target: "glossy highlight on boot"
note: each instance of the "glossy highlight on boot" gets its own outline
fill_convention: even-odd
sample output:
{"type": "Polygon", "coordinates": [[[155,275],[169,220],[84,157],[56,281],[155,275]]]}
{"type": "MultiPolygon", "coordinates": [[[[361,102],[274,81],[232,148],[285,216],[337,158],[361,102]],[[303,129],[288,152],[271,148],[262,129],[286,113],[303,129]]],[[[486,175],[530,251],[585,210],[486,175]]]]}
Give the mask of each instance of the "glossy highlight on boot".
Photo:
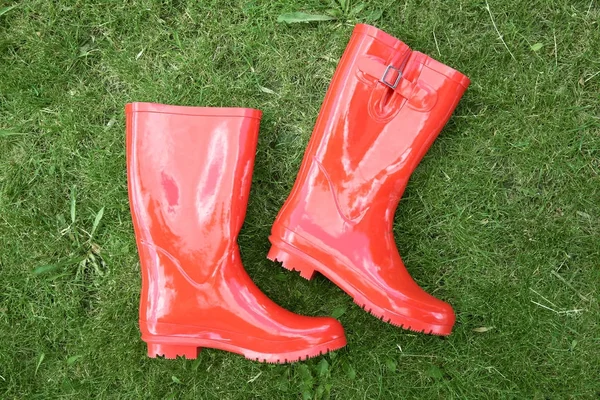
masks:
{"type": "Polygon", "coordinates": [[[128,191],[142,274],[139,322],[143,340],[147,343],[148,356],[196,358],[201,348],[214,348],[241,354],[249,359],[275,363],[292,362],[319,355],[344,346],[346,342],[342,326],[334,318],[301,316],[284,309],[273,302],[255,285],[243,267],[237,241],[245,216],[252,176],[261,112],[255,109],[186,107],[147,103],[133,103],[126,106],[128,191]]]}
{"type": "Polygon", "coordinates": [[[405,267],[396,246],[392,230],[394,214],[410,176],[448,120],[470,82],[466,76],[422,53],[412,50],[403,42],[372,26],[359,24],[355,28],[327,92],[292,191],[276,218],[271,231],[268,259],[280,261],[286,269],[299,271],[304,278],[311,279],[315,272],[321,273],[349,294],[357,304],[377,317],[392,324],[416,331],[441,335],[449,335],[456,318],[450,305],[428,294],[415,283],[405,267]]]}

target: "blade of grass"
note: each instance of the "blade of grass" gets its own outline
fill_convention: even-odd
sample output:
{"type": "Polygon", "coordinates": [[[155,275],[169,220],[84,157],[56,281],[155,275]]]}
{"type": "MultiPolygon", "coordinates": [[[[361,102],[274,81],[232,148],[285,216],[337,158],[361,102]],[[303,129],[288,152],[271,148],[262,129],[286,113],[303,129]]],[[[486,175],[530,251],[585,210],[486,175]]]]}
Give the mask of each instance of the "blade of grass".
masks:
{"type": "Polygon", "coordinates": [[[54,264],[48,264],[39,266],[34,269],[33,272],[34,275],[39,275],[53,271],[59,268],[79,263],[85,258],[80,256],[78,257],[73,257],[66,260],[60,261],[54,264]]]}
{"type": "Polygon", "coordinates": [[[0,138],[2,137],[17,136],[21,136],[26,135],[25,133],[15,132],[9,131],[4,129],[0,129],[0,138]]]}
{"type": "Polygon", "coordinates": [[[492,23],[495,30],[504,46],[512,58],[516,61],[516,59],[504,40],[502,35],[498,29],[494,20],[488,1],[486,0],[486,4],[485,8],[488,12],[492,23]]]}
{"type": "Polygon", "coordinates": [[[34,371],[34,376],[36,376],[40,366],[42,363],[45,357],[45,353],[41,353],[41,354],[36,365],[35,372],[34,371]]]}
{"type": "Polygon", "coordinates": [[[0,10],[0,16],[1,16],[12,10],[14,8],[18,6],[16,5],[11,5],[13,6],[8,6],[1,9],[0,10]]]}
{"type": "Polygon", "coordinates": [[[91,232],[90,233],[90,241],[91,241],[100,223],[104,213],[104,207],[102,207],[97,214],[94,220],[94,221],[91,232]]]}
{"type": "Polygon", "coordinates": [[[336,18],[332,16],[328,15],[318,14],[310,14],[302,12],[294,12],[282,14],[277,18],[277,22],[282,23],[289,23],[287,24],[296,23],[302,23],[324,21],[335,20],[336,18]]]}
{"type": "Polygon", "coordinates": [[[72,186],[71,195],[70,212],[71,218],[71,222],[75,224],[76,214],[76,186],[74,185],[72,186]]]}

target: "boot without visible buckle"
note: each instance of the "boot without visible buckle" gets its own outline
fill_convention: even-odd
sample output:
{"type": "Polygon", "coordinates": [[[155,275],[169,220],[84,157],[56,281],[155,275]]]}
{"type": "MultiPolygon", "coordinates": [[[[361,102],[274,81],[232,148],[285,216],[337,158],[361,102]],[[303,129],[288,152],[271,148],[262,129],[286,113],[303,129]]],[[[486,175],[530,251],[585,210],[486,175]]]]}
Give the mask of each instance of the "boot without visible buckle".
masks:
{"type": "Polygon", "coordinates": [[[429,295],[416,284],[407,271],[396,248],[392,227],[395,211],[410,176],[452,114],[469,83],[465,75],[421,53],[412,50],[401,41],[372,26],[358,24],[354,31],[329,87],[292,191],[278,215],[269,238],[272,244],[268,259],[281,261],[285,268],[298,271],[309,280],[317,270],[349,294],[357,304],[383,320],[408,329],[442,335],[450,334],[456,317],[450,305],[429,295]]]}
{"type": "Polygon", "coordinates": [[[252,109],[181,107],[147,103],[133,103],[126,106],[127,135],[127,164],[129,197],[142,271],[142,286],[139,316],[142,339],[148,344],[148,356],[164,355],[167,359],[182,356],[195,359],[201,347],[215,348],[241,354],[250,359],[271,362],[288,362],[315,356],[344,346],[346,342],[342,326],[333,318],[300,316],[278,306],[259,290],[247,274],[241,262],[237,239],[244,220],[251,182],[261,111],[252,109]]]}

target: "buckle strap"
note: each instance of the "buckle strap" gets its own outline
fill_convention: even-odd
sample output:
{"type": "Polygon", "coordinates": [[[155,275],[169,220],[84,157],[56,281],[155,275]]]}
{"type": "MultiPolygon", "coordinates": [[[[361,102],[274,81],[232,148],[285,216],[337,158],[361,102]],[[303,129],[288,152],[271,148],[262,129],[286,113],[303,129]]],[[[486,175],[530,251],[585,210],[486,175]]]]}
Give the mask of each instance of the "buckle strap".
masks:
{"type": "Polygon", "coordinates": [[[357,67],[363,74],[368,75],[376,79],[380,83],[391,89],[407,100],[410,105],[414,108],[423,111],[430,111],[437,102],[437,95],[435,91],[425,83],[412,82],[405,78],[403,74],[403,70],[407,60],[407,56],[402,62],[400,67],[396,67],[392,65],[386,65],[376,59],[366,56],[361,56],[357,63],[357,67]]]}
{"type": "Polygon", "coordinates": [[[392,89],[396,89],[402,77],[402,71],[398,68],[397,68],[390,64],[386,68],[384,72],[382,77],[380,78],[380,82],[392,89]],[[396,80],[392,83],[388,82],[386,79],[390,70],[395,71],[396,71],[397,75],[396,80]]]}
{"type": "Polygon", "coordinates": [[[362,56],[358,61],[358,69],[365,74],[377,79],[381,83],[398,93],[403,97],[409,99],[416,85],[415,83],[409,81],[404,77],[401,69],[392,65],[386,65],[366,56],[362,56]]]}

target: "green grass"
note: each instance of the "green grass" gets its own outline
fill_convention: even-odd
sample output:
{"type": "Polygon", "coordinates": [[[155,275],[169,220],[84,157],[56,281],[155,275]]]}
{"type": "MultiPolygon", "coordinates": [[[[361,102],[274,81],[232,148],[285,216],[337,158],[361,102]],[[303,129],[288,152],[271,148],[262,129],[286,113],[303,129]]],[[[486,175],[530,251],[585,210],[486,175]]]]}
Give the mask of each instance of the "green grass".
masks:
{"type": "Polygon", "coordinates": [[[326,1],[134,1],[29,0],[0,15],[0,398],[204,398],[208,399],[291,398],[533,398],[537,399],[596,398],[600,395],[599,257],[600,249],[600,6],[597,0],[489,1],[495,28],[484,1],[368,1],[364,10],[335,21],[288,25],[275,22],[281,13],[296,11],[322,13],[331,5],[326,1]],[[337,315],[346,328],[349,344],[345,349],[305,362],[282,366],[254,363],[234,354],[205,349],[196,361],[149,359],[139,338],[137,319],[140,272],[127,199],[124,139],[124,104],[134,100],[186,105],[257,107],[264,111],[248,213],[239,241],[246,269],[272,299],[295,312],[312,315],[337,315]],[[379,10],[384,11],[374,24],[418,49],[467,74],[473,81],[448,125],[413,176],[396,215],[396,240],[410,272],[425,289],[452,304],[457,312],[456,330],[447,339],[411,333],[386,325],[359,309],[342,291],[321,276],[310,283],[267,260],[269,228],[291,188],[327,86],[355,22],[376,18],[379,10]]]}

